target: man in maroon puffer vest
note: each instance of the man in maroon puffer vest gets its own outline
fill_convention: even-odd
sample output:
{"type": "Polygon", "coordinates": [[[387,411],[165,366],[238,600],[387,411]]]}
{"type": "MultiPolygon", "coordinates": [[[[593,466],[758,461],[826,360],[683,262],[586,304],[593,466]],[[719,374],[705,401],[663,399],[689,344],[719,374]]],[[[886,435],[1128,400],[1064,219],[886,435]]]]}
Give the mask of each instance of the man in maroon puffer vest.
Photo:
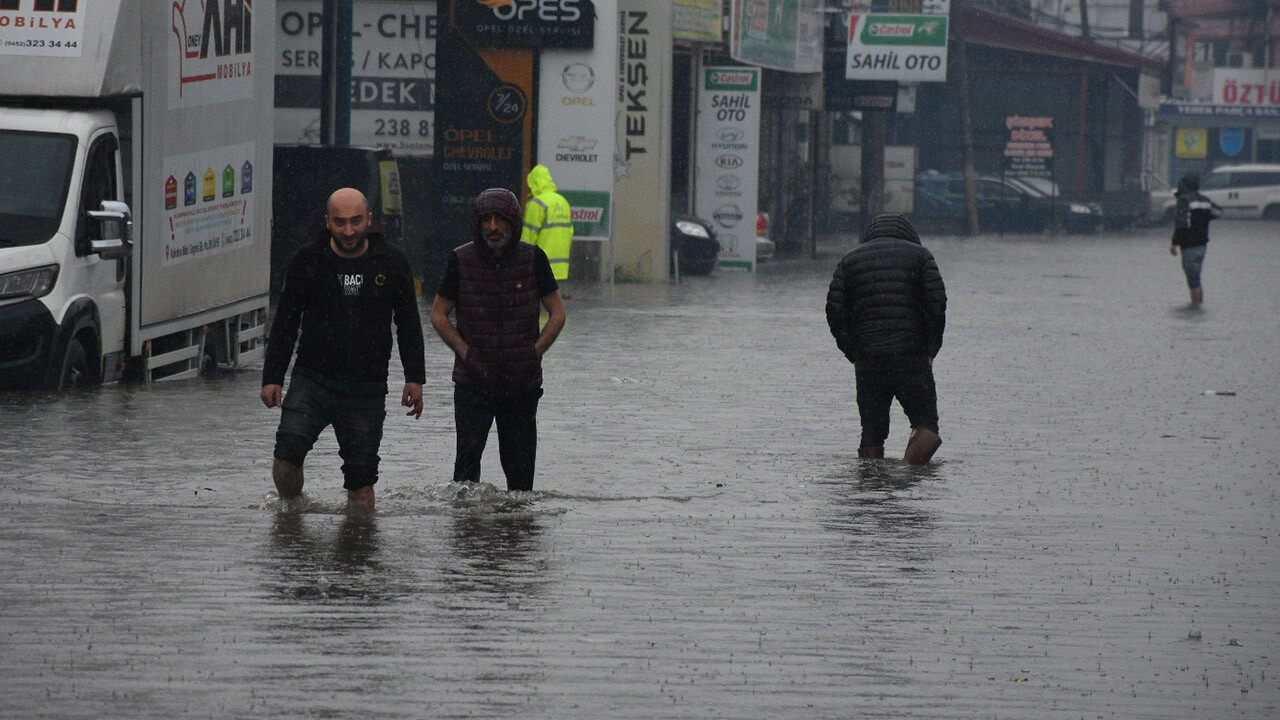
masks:
{"type": "Polygon", "coordinates": [[[522,215],[518,198],[507,189],[492,188],[480,193],[473,210],[473,241],[453,249],[431,311],[431,325],[456,355],[453,372],[457,449],[453,480],[457,482],[479,482],[480,463],[490,429],[497,420],[500,458],[509,490],[532,490],[537,445],[536,416],[538,403],[543,393],[541,359],[560,333],[566,321],[565,307],[547,255],[539,247],[519,241],[522,215]],[[539,331],[540,305],[550,314],[546,325],[539,331]],[[448,316],[456,311],[456,325],[448,316]]]}

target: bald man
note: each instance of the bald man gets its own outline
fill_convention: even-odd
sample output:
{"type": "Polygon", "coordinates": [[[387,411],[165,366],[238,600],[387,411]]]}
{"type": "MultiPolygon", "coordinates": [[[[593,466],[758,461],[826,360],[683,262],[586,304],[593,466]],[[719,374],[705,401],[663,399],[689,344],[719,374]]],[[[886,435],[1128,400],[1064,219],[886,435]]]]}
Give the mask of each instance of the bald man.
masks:
{"type": "Polygon", "coordinates": [[[264,362],[261,398],[267,408],[283,408],[276,438],[272,476],[281,499],[300,496],[303,486],[303,461],[322,431],[331,424],[339,447],[348,505],[372,511],[374,504],[373,485],[378,481],[379,448],[382,435],[392,338],[390,328],[394,322],[405,379],[401,405],[411,408],[407,415],[419,418],[423,409],[422,384],[425,380],[424,343],[414,281],[406,253],[369,229],[372,219],[365,196],[357,190],[345,187],[333,193],[327,203],[326,226],[314,241],[300,248],[290,260],[282,293],[273,318],[264,362]],[[297,340],[297,355],[287,395],[283,391],[284,377],[297,340]]]}

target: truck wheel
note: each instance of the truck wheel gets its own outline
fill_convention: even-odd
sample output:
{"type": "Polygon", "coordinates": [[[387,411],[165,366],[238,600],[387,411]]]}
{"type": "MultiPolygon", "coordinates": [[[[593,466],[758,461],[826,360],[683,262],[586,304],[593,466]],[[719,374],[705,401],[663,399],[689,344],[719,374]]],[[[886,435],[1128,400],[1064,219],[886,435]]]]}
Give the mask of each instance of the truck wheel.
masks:
{"type": "Polygon", "coordinates": [[[1263,218],[1267,220],[1280,221],[1280,204],[1274,204],[1267,207],[1264,211],[1263,218]]]}
{"type": "Polygon", "coordinates": [[[88,387],[94,383],[95,375],[89,359],[89,354],[82,341],[74,337],[70,342],[62,367],[58,390],[77,389],[88,387]]]}

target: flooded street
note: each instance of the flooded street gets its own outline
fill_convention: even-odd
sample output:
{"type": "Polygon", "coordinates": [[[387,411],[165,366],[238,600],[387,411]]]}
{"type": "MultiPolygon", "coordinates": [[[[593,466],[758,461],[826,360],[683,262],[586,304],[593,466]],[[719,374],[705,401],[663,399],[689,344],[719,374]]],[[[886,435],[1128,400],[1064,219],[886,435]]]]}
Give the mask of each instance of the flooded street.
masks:
{"type": "MultiPolygon", "coordinates": [[[[1206,307],[1193,311],[1165,228],[1102,236],[923,238],[937,258],[950,296],[946,341],[935,365],[943,445],[929,467],[859,459],[852,371],[827,331],[822,303],[842,245],[832,238],[817,260],[776,260],[753,275],[722,273],[669,286],[573,287],[566,330],[547,356],[535,493],[507,497],[492,437],[479,489],[451,485],[454,437],[449,352],[428,328],[427,410],[417,422],[399,409],[400,368],[394,366],[376,515],[349,518],[331,431],[309,456],[303,507],[282,508],[269,482],[277,412],[261,407],[259,368],[212,378],[58,396],[0,395],[0,554],[0,718],[853,718],[1273,718],[1280,715],[1280,372],[1280,226],[1258,222],[1216,222],[1204,269],[1206,307]]],[[[896,403],[887,454],[900,458],[910,429],[896,403]]]]}

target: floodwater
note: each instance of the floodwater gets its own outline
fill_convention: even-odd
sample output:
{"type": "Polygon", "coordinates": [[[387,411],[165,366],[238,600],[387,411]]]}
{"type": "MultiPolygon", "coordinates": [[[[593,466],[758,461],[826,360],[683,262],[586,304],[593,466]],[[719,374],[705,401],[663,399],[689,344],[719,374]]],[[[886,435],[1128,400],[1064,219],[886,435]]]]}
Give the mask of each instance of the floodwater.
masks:
{"type": "MultiPolygon", "coordinates": [[[[417,422],[398,411],[398,385],[393,383],[375,516],[347,516],[333,437],[326,433],[308,461],[307,497],[295,508],[281,506],[267,477],[277,413],[260,406],[258,372],[62,396],[0,396],[0,556],[0,718],[1079,718],[1270,718],[1280,716],[1280,449],[1280,232],[1274,224],[1218,221],[1205,267],[1206,307],[1190,311],[1178,261],[1167,254],[1167,229],[1088,237],[929,238],[951,295],[946,343],[936,363],[943,446],[930,467],[858,459],[852,371],[830,340],[821,308],[841,239],[827,241],[818,260],[779,260],[754,275],[725,273],[676,285],[573,288],[568,328],[548,357],[536,491],[508,497],[492,440],[482,485],[472,490],[450,484],[453,444],[448,351],[429,334],[427,410],[417,422]]],[[[889,451],[899,457],[909,432],[896,405],[889,451]]]]}

